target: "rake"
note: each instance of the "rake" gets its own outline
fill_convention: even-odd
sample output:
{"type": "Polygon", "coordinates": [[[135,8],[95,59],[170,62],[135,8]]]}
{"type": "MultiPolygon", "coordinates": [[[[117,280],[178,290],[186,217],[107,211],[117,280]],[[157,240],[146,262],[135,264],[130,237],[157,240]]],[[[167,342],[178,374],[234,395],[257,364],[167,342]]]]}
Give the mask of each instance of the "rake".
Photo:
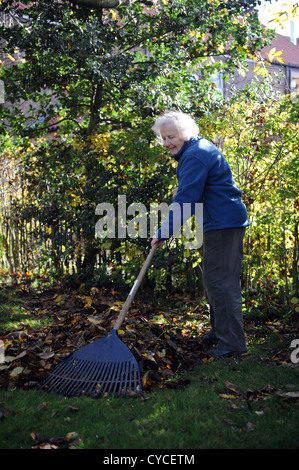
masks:
{"type": "Polygon", "coordinates": [[[111,395],[119,397],[128,395],[135,396],[142,393],[142,388],[139,368],[136,360],[131,352],[118,337],[117,333],[136,294],[142,280],[150,264],[155,251],[158,245],[156,243],[151,249],[139,274],[125,302],[112,330],[107,336],[87,345],[71,354],[68,358],[62,361],[47,377],[42,383],[40,388],[49,392],[53,391],[61,393],[65,396],[76,396],[83,395],[95,397],[111,395]]]}

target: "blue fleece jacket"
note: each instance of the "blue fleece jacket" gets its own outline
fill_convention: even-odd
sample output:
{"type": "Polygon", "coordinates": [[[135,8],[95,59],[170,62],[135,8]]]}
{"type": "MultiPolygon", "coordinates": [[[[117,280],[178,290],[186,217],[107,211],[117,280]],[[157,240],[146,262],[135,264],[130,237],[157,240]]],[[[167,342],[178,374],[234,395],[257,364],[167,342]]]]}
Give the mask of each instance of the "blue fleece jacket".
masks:
{"type": "MultiPolygon", "coordinates": [[[[173,156],[178,162],[177,170],[178,190],[173,202],[178,203],[181,207],[181,220],[179,226],[183,223],[183,204],[188,203],[192,205],[192,213],[194,213],[195,203],[203,203],[203,227],[204,233],[213,230],[244,227],[249,225],[246,208],[244,204],[241,200],[241,190],[237,187],[228,163],[223,155],[216,146],[204,138],[196,136],[184,143],[181,149],[177,154],[173,156]]],[[[170,238],[173,234],[173,227],[178,225],[177,221],[173,220],[177,217],[176,212],[171,206],[168,216],[163,222],[156,235],[158,239],[163,239],[170,238]],[[163,235],[167,233],[168,236],[163,235]]]]}

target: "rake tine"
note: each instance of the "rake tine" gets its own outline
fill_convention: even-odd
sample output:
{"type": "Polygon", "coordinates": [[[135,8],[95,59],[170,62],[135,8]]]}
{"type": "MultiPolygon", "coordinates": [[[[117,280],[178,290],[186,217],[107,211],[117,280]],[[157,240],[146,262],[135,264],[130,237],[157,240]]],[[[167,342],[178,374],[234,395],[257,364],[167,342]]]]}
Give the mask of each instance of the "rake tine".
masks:
{"type": "Polygon", "coordinates": [[[75,381],[78,374],[85,364],[83,361],[71,359],[67,360],[65,364],[61,363],[61,367],[58,366],[56,370],[50,375],[50,380],[52,376],[52,379],[50,389],[54,388],[57,392],[66,393],[71,385],[75,381]]]}
{"type": "Polygon", "coordinates": [[[89,392],[90,396],[96,397],[100,395],[102,387],[102,383],[105,378],[105,373],[109,364],[110,363],[101,363],[97,370],[97,373],[90,388],[89,392]]]}
{"type": "Polygon", "coordinates": [[[105,364],[101,363],[99,364],[95,362],[93,370],[91,372],[89,379],[89,385],[86,387],[85,392],[86,395],[92,395],[93,393],[93,389],[97,387],[99,380],[98,378],[105,366],[105,364]]]}
{"type": "Polygon", "coordinates": [[[41,388],[45,388],[48,391],[50,391],[57,386],[55,385],[57,384],[59,385],[61,378],[59,374],[61,373],[63,374],[68,369],[69,365],[69,361],[67,361],[59,364],[56,369],[52,372],[48,376],[43,383],[41,388]]]}
{"type": "MultiPolygon", "coordinates": [[[[130,393],[132,392],[132,370],[135,370],[135,364],[129,363],[128,363],[126,379],[127,379],[124,385],[124,393],[123,391],[124,395],[128,389],[129,394],[130,393]]],[[[134,389],[135,390],[136,390],[135,386],[134,389]]]]}
{"type": "Polygon", "coordinates": [[[80,383],[77,379],[78,374],[79,374],[81,369],[84,367],[84,363],[80,361],[79,363],[78,360],[75,364],[74,361],[70,366],[65,377],[66,380],[63,380],[63,377],[61,377],[59,391],[65,395],[65,396],[69,396],[74,388],[74,385],[80,383]]]}
{"type": "Polygon", "coordinates": [[[135,378],[134,379],[135,373],[135,368],[134,364],[131,364],[130,371],[129,370],[129,375],[131,379],[129,382],[129,392],[131,393],[133,390],[135,393],[136,389],[135,378]],[[134,386],[133,388],[133,384],[134,382],[134,386]]]}
{"type": "Polygon", "coordinates": [[[93,396],[95,392],[94,391],[98,386],[98,380],[99,374],[103,368],[103,366],[102,364],[98,364],[96,363],[92,374],[89,379],[89,382],[84,391],[84,394],[88,396],[93,396]]]}
{"type": "Polygon", "coordinates": [[[129,392],[132,393],[133,391],[136,392],[136,387],[135,372],[135,368],[133,364],[131,364],[130,370],[130,374],[131,380],[129,382],[129,392]]]}
{"type": "Polygon", "coordinates": [[[107,378],[106,385],[103,390],[103,393],[111,394],[115,395],[115,393],[120,382],[121,378],[121,371],[122,363],[112,363],[111,365],[109,377],[107,378]]]}
{"type": "Polygon", "coordinates": [[[60,376],[60,385],[58,389],[58,391],[62,393],[67,396],[68,396],[70,390],[76,382],[80,383],[79,379],[76,378],[80,375],[81,371],[85,366],[86,368],[86,363],[85,361],[77,360],[70,360],[68,369],[65,371],[64,376],[60,376]]]}
{"type": "Polygon", "coordinates": [[[127,362],[123,362],[125,363],[119,364],[118,373],[118,377],[119,379],[115,381],[115,385],[113,393],[115,394],[117,390],[118,391],[117,396],[120,396],[123,389],[123,396],[125,396],[126,390],[127,375],[129,363],[127,362]]]}
{"type": "Polygon", "coordinates": [[[107,369],[109,372],[109,369],[110,363],[106,363],[102,364],[99,370],[99,374],[96,381],[96,385],[94,390],[94,394],[93,396],[97,397],[101,395],[103,395],[103,388],[105,385],[106,380],[107,382],[106,374],[107,376],[107,369]]]}
{"type": "Polygon", "coordinates": [[[122,391],[123,391],[123,395],[124,397],[127,389],[127,386],[129,374],[130,365],[127,361],[125,364],[124,362],[123,373],[123,378],[119,385],[119,391],[118,396],[120,396],[122,391]]]}
{"type": "Polygon", "coordinates": [[[102,383],[105,379],[105,376],[108,368],[109,371],[109,363],[99,363],[101,364],[96,364],[96,367],[92,376],[90,377],[89,386],[86,390],[85,393],[92,396],[96,395],[96,396],[100,394],[102,387],[102,383]]]}
{"type": "Polygon", "coordinates": [[[102,390],[102,394],[105,395],[105,394],[109,395],[109,391],[112,385],[113,381],[113,377],[114,363],[110,362],[108,367],[107,370],[107,374],[105,379],[103,382],[102,390]]]}
{"type": "Polygon", "coordinates": [[[116,391],[118,386],[118,392],[117,396],[120,396],[121,394],[122,389],[124,391],[123,396],[125,396],[126,386],[128,375],[128,370],[129,364],[130,363],[126,362],[122,364],[121,364],[119,368],[119,379],[114,388],[114,394],[116,391]]]}
{"type": "MultiPolygon", "coordinates": [[[[112,394],[115,395],[118,389],[121,390],[122,379],[123,375],[123,365],[124,367],[126,363],[122,364],[118,364],[117,368],[115,370],[114,379],[114,387],[111,391],[112,394]]],[[[112,382],[111,387],[113,383],[113,382],[112,382]]],[[[119,392],[118,395],[119,397],[119,392]]]]}
{"type": "Polygon", "coordinates": [[[138,368],[137,370],[134,364],[132,364],[131,367],[131,376],[133,376],[133,378],[130,382],[130,386],[132,391],[137,394],[137,390],[138,384],[141,390],[141,386],[140,373],[138,368]]]}
{"type": "Polygon", "coordinates": [[[98,384],[99,386],[97,395],[101,394],[104,395],[107,384],[109,380],[112,363],[108,362],[104,364],[104,368],[101,370],[101,374],[98,379],[98,384]]]}
{"type": "Polygon", "coordinates": [[[82,380],[81,378],[81,382],[82,383],[78,382],[78,387],[73,391],[75,392],[79,392],[79,394],[83,394],[87,396],[91,394],[93,388],[96,381],[96,377],[98,372],[99,366],[98,362],[93,361],[90,365],[90,366],[87,371],[84,371],[84,375],[82,380]]]}
{"type": "MultiPolygon", "coordinates": [[[[96,373],[97,363],[90,361],[87,368],[85,367],[83,370],[83,377],[80,374],[77,380],[76,378],[76,385],[74,382],[74,388],[69,392],[73,395],[79,395],[82,393],[87,394],[88,386],[90,383],[94,374],[96,373]]],[[[78,375],[81,371],[82,370],[78,371],[78,375]]]]}
{"type": "Polygon", "coordinates": [[[103,382],[103,387],[102,392],[104,396],[107,392],[107,396],[109,393],[109,391],[112,385],[114,367],[114,363],[110,362],[112,363],[109,363],[108,372],[107,377],[104,383],[103,382]],[[110,388],[109,386],[110,384],[110,388]],[[108,392],[107,390],[108,388],[108,392]]]}

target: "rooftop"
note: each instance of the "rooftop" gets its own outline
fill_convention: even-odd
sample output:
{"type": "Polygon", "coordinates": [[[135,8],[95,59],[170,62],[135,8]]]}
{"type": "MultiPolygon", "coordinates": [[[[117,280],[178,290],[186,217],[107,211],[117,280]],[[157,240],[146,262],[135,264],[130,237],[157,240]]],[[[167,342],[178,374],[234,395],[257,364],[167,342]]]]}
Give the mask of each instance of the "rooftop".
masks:
{"type": "MultiPolygon", "coordinates": [[[[277,52],[282,50],[283,52],[280,57],[285,61],[285,65],[291,65],[299,67],[299,47],[298,38],[296,44],[292,42],[289,36],[284,36],[276,33],[276,36],[268,46],[263,49],[262,54],[265,59],[268,59],[267,53],[269,53],[271,49],[275,47],[277,52]]],[[[275,59],[274,57],[273,63],[275,63],[275,59]]]]}

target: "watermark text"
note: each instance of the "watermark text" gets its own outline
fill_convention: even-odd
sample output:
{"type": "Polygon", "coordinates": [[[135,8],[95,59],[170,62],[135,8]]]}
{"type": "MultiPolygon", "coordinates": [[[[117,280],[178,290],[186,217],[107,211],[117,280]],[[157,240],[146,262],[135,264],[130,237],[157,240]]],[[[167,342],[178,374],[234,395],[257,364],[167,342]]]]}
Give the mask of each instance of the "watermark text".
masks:
{"type": "Polygon", "coordinates": [[[143,203],[137,202],[133,202],[128,207],[125,195],[118,195],[118,202],[115,208],[112,203],[104,202],[97,205],[95,213],[101,218],[96,222],[95,233],[96,238],[121,238],[119,239],[130,238],[135,239],[139,237],[147,239],[155,236],[161,221],[161,235],[163,239],[169,238],[169,233],[174,238],[178,238],[183,234],[184,240],[185,248],[192,249],[201,248],[203,240],[203,204],[199,203],[189,204],[190,203],[182,204],[174,203],[169,206],[165,203],[151,203],[149,210],[143,203]]]}
{"type": "Polygon", "coordinates": [[[290,347],[294,349],[291,354],[290,358],[292,363],[294,364],[298,364],[299,362],[299,339],[295,339],[293,340],[292,341],[290,347]]]}

